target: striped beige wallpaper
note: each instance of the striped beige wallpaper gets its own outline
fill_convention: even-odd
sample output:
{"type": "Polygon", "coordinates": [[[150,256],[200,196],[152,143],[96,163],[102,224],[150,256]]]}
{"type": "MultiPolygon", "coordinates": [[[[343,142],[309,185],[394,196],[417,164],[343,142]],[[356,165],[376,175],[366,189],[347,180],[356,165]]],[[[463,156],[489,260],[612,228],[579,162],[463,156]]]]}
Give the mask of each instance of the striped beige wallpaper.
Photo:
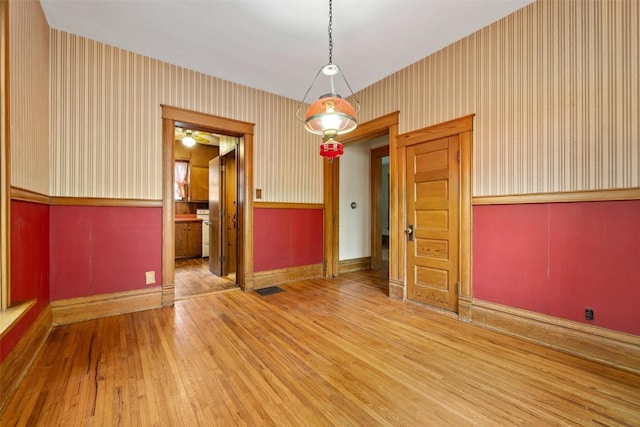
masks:
{"type": "Polygon", "coordinates": [[[256,131],[254,139],[254,186],[263,190],[263,200],[277,202],[322,203],[322,164],[317,152],[318,138],[306,133],[295,119],[296,101],[235,84],[57,30],[51,30],[52,166],[51,194],[55,196],[161,199],[161,104],[183,108],[254,123],[256,131]]]}
{"type": "Polygon", "coordinates": [[[48,70],[49,58],[49,28],[39,1],[11,1],[9,5],[9,46],[10,117],[11,185],[44,194],[49,194],[49,74],[48,70]]]}
{"type": "MultiPolygon", "coordinates": [[[[400,132],[406,132],[475,112],[473,196],[481,196],[640,187],[640,89],[639,85],[640,7],[636,0],[600,1],[541,0],[402,70],[358,93],[362,105],[361,122],[400,110],[400,132]]],[[[264,202],[321,203],[321,161],[317,153],[318,138],[305,133],[294,117],[297,102],[211,77],[56,30],[51,30],[51,83],[52,115],[51,196],[142,198],[161,198],[161,146],[160,103],[256,123],[254,188],[262,188],[264,202]]],[[[21,170],[15,182],[30,180],[31,174],[21,170]]],[[[26,149],[16,163],[26,166],[26,149]]],[[[40,185],[30,184],[31,188],[41,191],[40,185]]]]}
{"type": "Polygon", "coordinates": [[[640,3],[636,0],[594,1],[540,0],[531,5],[410,66],[367,88],[358,94],[362,104],[362,121],[400,110],[400,132],[404,133],[475,112],[473,191],[474,196],[640,187],[640,78],[640,3]]]}

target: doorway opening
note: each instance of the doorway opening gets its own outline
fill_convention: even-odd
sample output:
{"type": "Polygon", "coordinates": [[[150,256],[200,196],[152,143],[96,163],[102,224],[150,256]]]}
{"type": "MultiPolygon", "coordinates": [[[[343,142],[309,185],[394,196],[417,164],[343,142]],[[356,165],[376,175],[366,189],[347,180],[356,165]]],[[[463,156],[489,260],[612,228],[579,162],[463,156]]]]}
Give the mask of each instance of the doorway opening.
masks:
{"type": "Polygon", "coordinates": [[[368,139],[345,145],[344,154],[340,157],[338,193],[339,205],[339,274],[366,269],[380,270],[388,268],[388,263],[382,263],[382,235],[388,236],[388,228],[382,229],[383,217],[388,217],[389,207],[388,191],[383,193],[383,187],[388,190],[383,184],[382,175],[382,155],[388,156],[388,135],[383,135],[372,139],[368,139]]]}
{"type": "MultiPolygon", "coordinates": [[[[395,112],[361,124],[352,132],[339,139],[347,147],[351,144],[386,136],[388,140],[389,160],[389,215],[389,239],[389,253],[388,269],[385,273],[389,283],[389,295],[395,298],[402,299],[403,294],[402,281],[402,272],[398,260],[402,255],[398,249],[397,242],[398,242],[397,231],[400,226],[396,207],[397,191],[397,180],[394,175],[396,166],[394,154],[397,145],[399,112],[395,112]]],[[[324,239],[325,277],[339,276],[341,270],[339,247],[340,238],[339,231],[341,226],[340,219],[340,202],[339,197],[340,173],[339,168],[340,160],[332,162],[324,161],[324,201],[325,205],[324,228],[325,232],[324,239]]],[[[372,246],[372,257],[377,258],[377,246],[372,246]]],[[[376,224],[379,218],[372,218],[372,224],[376,224]]],[[[375,242],[377,238],[373,237],[371,241],[375,242]]]]}
{"type": "MultiPolygon", "coordinates": [[[[235,277],[227,280],[234,281],[237,286],[244,290],[247,277],[252,274],[253,255],[250,249],[253,247],[253,237],[250,232],[253,219],[252,186],[250,177],[252,173],[252,149],[254,124],[173,107],[162,105],[163,133],[163,161],[162,258],[162,297],[164,306],[172,305],[176,298],[176,212],[176,178],[175,174],[176,164],[176,126],[184,129],[189,127],[192,132],[199,131],[221,136],[218,147],[218,157],[233,158],[234,165],[229,176],[222,178],[232,183],[235,195],[230,202],[235,208],[233,215],[235,227],[233,237],[226,236],[222,240],[232,243],[235,259],[231,261],[233,267],[226,270],[234,270],[235,277]]],[[[207,162],[207,167],[202,166],[194,173],[206,176],[205,196],[196,196],[204,200],[198,200],[195,206],[188,207],[197,211],[199,202],[203,210],[210,205],[209,191],[210,167],[207,162]]],[[[211,259],[211,238],[215,237],[210,230],[209,259],[211,259]]],[[[198,235],[197,231],[190,230],[194,236],[198,235]]],[[[220,218],[219,210],[214,216],[220,218]]]]}
{"type": "Polygon", "coordinates": [[[190,123],[176,122],[175,131],[174,155],[175,247],[175,299],[179,300],[205,294],[239,288],[236,282],[237,260],[237,226],[236,222],[237,186],[236,148],[238,144],[238,137],[216,134],[202,127],[190,123]],[[227,225],[225,219],[217,219],[228,212],[235,219],[227,225]],[[220,256],[222,246],[227,248],[223,251],[227,256],[220,256]],[[220,149],[221,145],[227,152],[221,156],[220,149]],[[218,268],[220,264],[224,264],[224,269],[218,268]]]}

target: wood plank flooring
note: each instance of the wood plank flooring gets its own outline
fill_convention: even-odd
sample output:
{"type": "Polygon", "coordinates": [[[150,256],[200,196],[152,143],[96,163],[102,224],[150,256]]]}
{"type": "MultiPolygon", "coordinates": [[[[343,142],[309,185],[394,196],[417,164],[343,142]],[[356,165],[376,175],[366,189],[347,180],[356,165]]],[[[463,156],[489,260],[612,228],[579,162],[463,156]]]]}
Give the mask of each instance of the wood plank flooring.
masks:
{"type": "Polygon", "coordinates": [[[238,288],[235,279],[235,274],[228,277],[219,277],[214,275],[209,271],[208,258],[197,258],[191,259],[175,260],[175,297],[178,300],[209,293],[213,293],[238,288]]]}
{"type": "Polygon", "coordinates": [[[301,281],[280,286],[286,291],[263,297],[254,292],[231,291],[182,300],[172,307],[56,327],[0,420],[1,426],[212,426],[217,425],[276,426],[504,426],[517,425],[540,426],[640,426],[640,377],[466,324],[447,315],[416,305],[388,299],[378,272],[369,271],[344,274],[338,279],[301,281]]]}

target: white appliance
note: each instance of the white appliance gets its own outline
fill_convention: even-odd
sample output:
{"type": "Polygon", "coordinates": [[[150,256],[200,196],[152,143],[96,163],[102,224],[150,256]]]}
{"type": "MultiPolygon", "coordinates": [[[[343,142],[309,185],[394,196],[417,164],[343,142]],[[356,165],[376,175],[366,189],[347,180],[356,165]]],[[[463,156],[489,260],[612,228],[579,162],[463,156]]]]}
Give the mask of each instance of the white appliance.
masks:
{"type": "Polygon", "coordinates": [[[209,217],[209,209],[197,209],[196,215],[198,219],[202,219],[202,257],[204,258],[209,257],[209,250],[210,240],[209,242],[210,235],[209,230],[210,226],[209,217]]]}

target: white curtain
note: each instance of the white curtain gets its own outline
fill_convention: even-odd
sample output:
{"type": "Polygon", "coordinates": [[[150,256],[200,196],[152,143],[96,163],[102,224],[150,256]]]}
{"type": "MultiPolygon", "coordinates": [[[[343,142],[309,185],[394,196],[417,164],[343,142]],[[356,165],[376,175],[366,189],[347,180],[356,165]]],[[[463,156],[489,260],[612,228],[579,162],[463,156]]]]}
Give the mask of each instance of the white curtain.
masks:
{"type": "Polygon", "coordinates": [[[188,162],[180,161],[175,161],[174,178],[174,183],[175,181],[174,190],[174,196],[176,200],[181,200],[186,198],[187,175],[188,171],[188,162]]]}

